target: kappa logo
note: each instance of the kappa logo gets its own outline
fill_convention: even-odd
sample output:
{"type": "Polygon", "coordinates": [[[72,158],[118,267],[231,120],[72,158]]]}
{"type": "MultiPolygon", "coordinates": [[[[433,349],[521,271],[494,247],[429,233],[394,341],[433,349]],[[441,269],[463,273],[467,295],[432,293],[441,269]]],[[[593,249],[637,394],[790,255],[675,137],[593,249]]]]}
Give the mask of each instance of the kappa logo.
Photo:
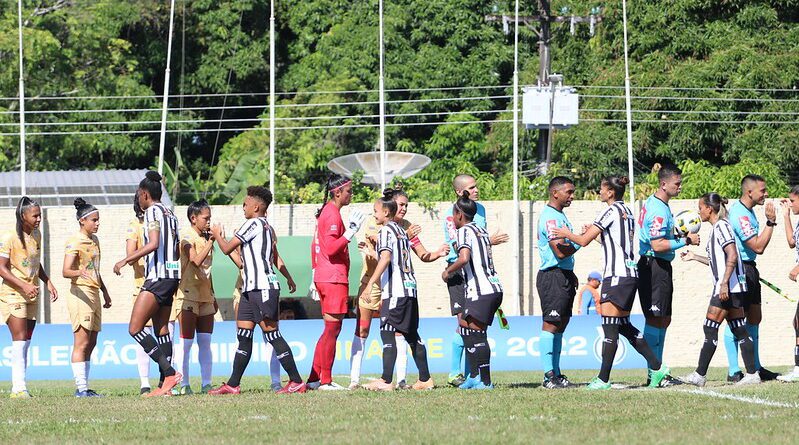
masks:
{"type": "Polygon", "coordinates": [[[551,317],[553,316],[556,317],[560,317],[560,315],[557,310],[553,310],[547,315],[551,317]]]}
{"type": "Polygon", "coordinates": [[[456,308],[461,308],[461,305],[460,304],[456,302],[457,303],[454,303],[453,307],[456,308]]]}
{"type": "Polygon", "coordinates": [[[649,310],[652,312],[660,312],[660,308],[656,305],[652,305],[649,310]]]}
{"type": "Polygon", "coordinates": [[[91,321],[91,317],[90,315],[86,315],[84,318],[85,323],[86,322],[90,322],[91,321]]]}

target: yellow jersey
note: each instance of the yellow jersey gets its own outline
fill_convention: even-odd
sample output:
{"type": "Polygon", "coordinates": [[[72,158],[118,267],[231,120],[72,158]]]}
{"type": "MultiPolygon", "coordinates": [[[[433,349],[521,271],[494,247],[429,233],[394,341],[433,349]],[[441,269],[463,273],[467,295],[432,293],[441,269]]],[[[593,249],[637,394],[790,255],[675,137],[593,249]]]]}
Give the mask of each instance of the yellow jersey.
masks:
{"type": "MultiPolygon", "coordinates": [[[[7,231],[0,236],[0,256],[9,259],[9,269],[14,276],[28,283],[35,285],[39,282],[39,276],[41,253],[40,248],[41,234],[37,228],[31,235],[23,233],[25,239],[26,247],[23,246],[15,230],[7,231]]],[[[8,284],[4,282],[0,288],[0,295],[9,303],[20,303],[24,302],[31,303],[37,301],[38,296],[31,298],[22,295],[19,291],[8,284]]]]}
{"type": "Polygon", "coordinates": [[[77,268],[73,265],[73,269],[79,270],[84,268],[88,272],[89,278],[81,276],[72,279],[72,284],[82,286],[96,288],[100,289],[100,277],[99,273],[100,263],[100,252],[99,241],[95,235],[87,236],[82,232],[79,231],[67,240],[65,247],[65,256],[77,256],[78,260],[77,268]]]}
{"type": "MultiPolygon", "coordinates": [[[[381,224],[377,224],[374,218],[369,218],[369,221],[364,232],[364,237],[363,241],[369,245],[373,251],[376,251],[376,243],[371,241],[373,239],[377,239],[379,230],[383,227],[381,224]]],[[[363,267],[361,277],[362,281],[371,277],[375,270],[378,262],[378,258],[372,258],[363,254],[363,267]]],[[[398,223],[402,229],[407,231],[411,224],[408,220],[403,219],[398,223]]],[[[414,247],[419,243],[416,237],[411,241],[411,245],[414,247]]]]}
{"type": "Polygon", "coordinates": [[[199,252],[210,243],[214,242],[204,238],[191,227],[186,227],[180,231],[180,254],[182,272],[179,288],[179,297],[188,300],[199,302],[213,302],[214,298],[211,280],[211,271],[213,250],[209,252],[208,256],[203,260],[201,267],[197,267],[184,252],[185,246],[190,246],[194,248],[195,252],[199,252]]]}
{"type": "MultiPolygon", "coordinates": [[[[131,240],[136,241],[136,248],[137,250],[144,245],[143,223],[134,218],[134,219],[130,221],[126,236],[126,241],[131,240]]],[[[144,265],[144,256],[137,261],[137,262],[132,265],[134,273],[134,281],[136,288],[136,294],[138,291],[144,283],[145,268],[144,265]]]]}

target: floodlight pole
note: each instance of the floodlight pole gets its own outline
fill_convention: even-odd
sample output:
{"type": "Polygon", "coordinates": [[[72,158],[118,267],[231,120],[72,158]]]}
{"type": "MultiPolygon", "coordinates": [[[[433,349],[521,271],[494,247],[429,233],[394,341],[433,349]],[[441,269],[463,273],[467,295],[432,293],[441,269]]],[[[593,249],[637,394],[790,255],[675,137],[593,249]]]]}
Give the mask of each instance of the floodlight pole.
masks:
{"type": "Polygon", "coordinates": [[[275,0],[270,0],[270,28],[269,32],[270,46],[270,64],[269,73],[270,77],[269,82],[270,93],[269,100],[269,144],[270,174],[269,179],[270,189],[274,201],[275,193],[275,148],[276,144],[275,137],[275,73],[276,69],[275,58],[275,39],[274,32],[275,25],[274,6],[275,0]]]}
{"type": "Polygon", "coordinates": [[[172,39],[174,20],[174,10],[175,0],[170,0],[169,29],[167,55],[166,66],[164,80],[164,87],[162,108],[161,124],[159,146],[159,151],[158,172],[163,175],[164,154],[168,107],[168,101],[169,95],[171,55],[172,51],[172,39]]]}
{"type": "Polygon", "coordinates": [[[379,85],[379,142],[378,140],[380,155],[380,168],[381,172],[380,177],[381,189],[386,189],[386,162],[385,139],[385,109],[384,86],[384,47],[383,42],[384,38],[383,31],[383,0],[379,0],[379,77],[378,81],[379,85]]]}
{"type": "Polygon", "coordinates": [[[19,114],[20,118],[20,179],[21,195],[26,195],[26,144],[25,121],[25,105],[24,80],[23,45],[22,0],[18,0],[18,28],[19,50],[19,105],[20,109],[19,114]]]}
{"type": "Polygon", "coordinates": [[[631,93],[629,67],[627,23],[627,17],[626,0],[622,0],[623,12],[623,26],[624,48],[625,72],[625,91],[626,113],[627,148],[628,156],[628,173],[630,189],[629,195],[630,197],[630,208],[635,214],[635,204],[636,198],[634,184],[633,153],[632,128],[631,93]]]}
{"type": "Polygon", "coordinates": [[[518,141],[519,137],[518,94],[519,89],[518,70],[519,35],[518,31],[519,25],[518,14],[519,16],[519,0],[515,0],[514,51],[513,92],[513,174],[513,198],[514,204],[512,241],[513,239],[513,274],[511,308],[509,308],[514,315],[521,315],[520,306],[520,275],[521,267],[519,263],[519,254],[521,242],[520,219],[518,150],[519,146],[518,141]]]}

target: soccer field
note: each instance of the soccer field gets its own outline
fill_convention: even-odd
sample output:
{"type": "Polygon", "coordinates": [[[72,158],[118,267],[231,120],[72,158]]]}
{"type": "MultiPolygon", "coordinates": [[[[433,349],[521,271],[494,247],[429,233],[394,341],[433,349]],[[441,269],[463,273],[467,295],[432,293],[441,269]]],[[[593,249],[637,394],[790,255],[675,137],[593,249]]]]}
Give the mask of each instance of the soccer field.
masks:
{"type": "MultiPolygon", "coordinates": [[[[494,374],[497,387],[494,391],[464,391],[444,386],[428,392],[399,391],[389,394],[362,390],[276,396],[268,390],[267,378],[245,378],[241,386],[247,391],[241,395],[215,397],[199,395],[140,400],[136,380],[93,380],[92,387],[108,396],[102,399],[74,399],[72,384],[66,381],[30,382],[34,400],[12,400],[0,392],[0,444],[37,443],[241,443],[246,442],[309,443],[599,443],[796,443],[795,427],[799,408],[799,385],[772,382],[744,388],[718,383],[724,376],[722,369],[712,369],[708,376],[715,381],[702,390],[685,385],[664,389],[643,389],[644,371],[613,371],[614,382],[630,387],[603,392],[590,392],[582,387],[565,390],[541,390],[538,373],[508,372],[494,374]]],[[[595,371],[577,371],[568,376],[575,382],[585,382],[595,375],[595,371]]],[[[686,374],[689,369],[678,369],[674,375],[686,374]]],[[[444,375],[433,376],[442,383],[444,375]]]]}

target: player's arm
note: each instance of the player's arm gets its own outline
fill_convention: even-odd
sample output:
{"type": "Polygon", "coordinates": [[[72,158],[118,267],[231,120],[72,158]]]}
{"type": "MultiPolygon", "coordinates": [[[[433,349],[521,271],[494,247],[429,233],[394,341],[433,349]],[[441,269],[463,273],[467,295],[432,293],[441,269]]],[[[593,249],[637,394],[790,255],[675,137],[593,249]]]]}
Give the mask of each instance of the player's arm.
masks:
{"type": "Polygon", "coordinates": [[[459,270],[468,263],[471,258],[471,248],[467,245],[462,244],[459,248],[458,255],[456,261],[449,265],[442,274],[442,280],[446,282],[453,274],[459,270]]]}
{"type": "Polygon", "coordinates": [[[564,243],[562,238],[558,238],[549,240],[549,245],[553,252],[555,256],[559,259],[564,259],[569,257],[573,255],[577,250],[577,249],[573,244],[569,243],[564,243]]]}
{"type": "Polygon", "coordinates": [[[77,254],[74,252],[67,252],[65,255],[62,268],[62,275],[64,278],[71,279],[78,278],[82,276],[85,278],[89,278],[88,273],[85,269],[78,269],[74,268],[75,263],[78,258],[77,254]]]}
{"type": "MultiPolygon", "coordinates": [[[[744,242],[744,244],[757,254],[763,254],[771,239],[774,229],[774,227],[767,224],[765,228],[757,235],[753,236],[744,242]]],[[[776,218],[776,210],[772,202],[770,202],[765,205],[765,213],[766,217],[769,222],[775,222],[776,218]]]]}
{"type": "Polygon", "coordinates": [[[792,228],[791,217],[790,219],[791,208],[788,200],[782,200],[781,204],[785,229],[784,229],[788,246],[793,249],[796,245],[795,241],[793,237],[792,228]]]}
{"type": "Polygon", "coordinates": [[[215,240],[219,246],[221,251],[226,255],[231,255],[238,247],[242,245],[242,241],[237,234],[229,240],[225,239],[225,238],[222,226],[219,224],[214,224],[211,228],[211,232],[215,240]]]}
{"type": "Polygon", "coordinates": [[[705,256],[697,254],[691,251],[684,251],[679,255],[683,261],[696,261],[701,263],[705,265],[709,265],[709,258],[705,256]]]}
{"type": "Polygon", "coordinates": [[[111,308],[112,304],[111,298],[103,279],[102,278],[98,268],[97,272],[98,280],[100,285],[100,289],[103,295],[104,299],[104,303],[103,308],[111,308]]]}
{"type": "Polygon", "coordinates": [[[269,227],[272,234],[273,244],[273,262],[282,275],[286,278],[290,293],[294,293],[296,290],[296,285],[282,258],[279,254],[277,246],[278,243],[276,234],[273,228],[269,227]]]}
{"type": "Polygon", "coordinates": [[[349,214],[347,228],[342,236],[338,236],[331,230],[324,229],[330,225],[323,221],[322,229],[318,235],[321,250],[328,256],[333,256],[343,251],[347,246],[349,242],[356,234],[365,220],[366,216],[364,213],[354,208],[349,214]]]}
{"type": "Polygon", "coordinates": [[[580,289],[581,290],[578,290],[576,298],[577,314],[580,315],[583,313],[583,296],[584,290],[580,289]]]}
{"type": "Polygon", "coordinates": [[[411,242],[413,250],[420,259],[424,262],[432,262],[448,254],[450,250],[449,244],[443,243],[439,248],[439,249],[433,252],[427,251],[421,242],[417,238],[417,242],[411,242]]]}
{"type": "Polygon", "coordinates": [[[241,250],[239,247],[229,254],[229,257],[239,269],[243,269],[243,263],[241,257],[241,250]]]}
{"type": "Polygon", "coordinates": [[[10,261],[8,257],[4,256],[0,256],[0,276],[4,282],[14,288],[22,294],[27,296],[30,298],[35,297],[39,292],[38,286],[29,283],[16,277],[10,270],[10,261]]]}
{"type": "Polygon", "coordinates": [[[119,276],[121,268],[127,265],[131,265],[148,254],[158,249],[160,242],[160,224],[156,221],[151,223],[148,230],[149,240],[145,245],[129,254],[122,260],[115,264],[114,268],[114,272],[119,276]]]}
{"type": "Polygon", "coordinates": [[[192,243],[185,243],[182,250],[182,254],[186,254],[190,262],[199,268],[203,263],[213,249],[213,239],[212,239],[204,245],[202,249],[196,250],[192,243]]]}
{"type": "Polygon", "coordinates": [[[569,228],[565,226],[552,229],[552,233],[557,236],[568,240],[583,247],[587,246],[592,241],[600,235],[601,229],[595,225],[589,225],[584,233],[579,235],[572,232],[569,228]]]}
{"type": "Polygon", "coordinates": [[[43,267],[39,267],[38,275],[41,281],[45,283],[48,289],[48,291],[51,295],[51,301],[54,302],[57,300],[58,296],[57,291],[54,285],[45,271],[43,267]]]}
{"type": "Polygon", "coordinates": [[[725,255],[725,271],[720,286],[719,297],[721,301],[725,301],[729,299],[729,281],[737,265],[738,257],[738,252],[734,241],[726,244],[723,248],[725,255]]]}

